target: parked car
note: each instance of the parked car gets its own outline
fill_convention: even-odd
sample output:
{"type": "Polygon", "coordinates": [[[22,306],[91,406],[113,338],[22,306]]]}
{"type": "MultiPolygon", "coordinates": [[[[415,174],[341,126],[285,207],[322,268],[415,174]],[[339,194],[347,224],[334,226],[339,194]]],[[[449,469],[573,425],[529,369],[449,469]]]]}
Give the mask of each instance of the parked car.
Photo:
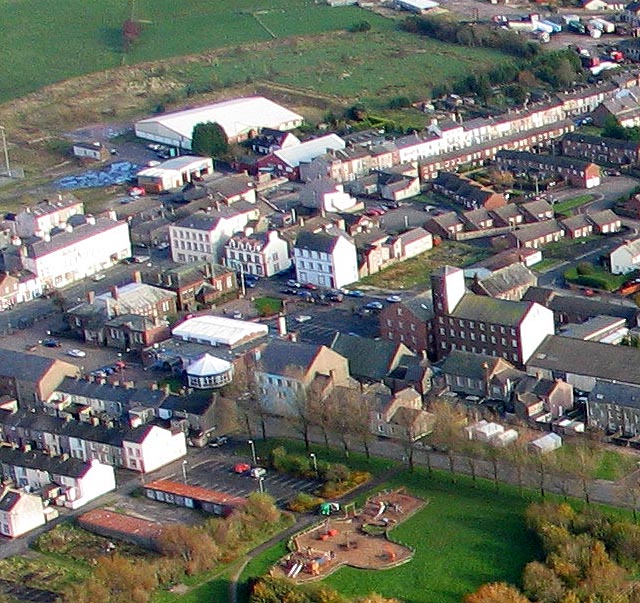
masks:
{"type": "Polygon", "coordinates": [[[308,321],[311,320],[311,316],[307,315],[299,315],[295,317],[295,321],[299,323],[303,323],[308,321]]]}
{"type": "Polygon", "coordinates": [[[98,274],[97,274],[93,277],[93,281],[95,282],[99,282],[105,279],[106,277],[106,275],[102,273],[98,274]]]}
{"type": "Polygon", "coordinates": [[[265,476],[267,472],[265,468],[259,467],[255,467],[250,470],[250,474],[253,478],[257,479],[265,476]]]}
{"type": "Polygon", "coordinates": [[[401,297],[397,295],[391,295],[386,298],[386,300],[387,302],[392,303],[397,303],[401,302],[401,297]]]}
{"type": "Polygon", "coordinates": [[[209,447],[216,448],[220,447],[228,443],[228,437],[223,435],[224,436],[218,436],[212,440],[209,444],[209,447]]]}
{"type": "Polygon", "coordinates": [[[133,186],[135,187],[131,187],[128,191],[128,194],[132,197],[137,197],[145,195],[145,189],[139,186],[133,186]]]}
{"type": "Polygon", "coordinates": [[[369,309],[377,310],[381,310],[383,308],[383,304],[381,302],[377,301],[372,301],[365,304],[364,308],[369,309]]]}
{"type": "Polygon", "coordinates": [[[71,349],[67,351],[67,355],[68,355],[75,358],[82,358],[86,357],[86,353],[82,350],[78,349],[71,349]]]}
{"type": "Polygon", "coordinates": [[[317,290],[318,288],[315,284],[309,283],[305,283],[301,286],[304,288],[308,290],[313,291],[317,290]]]}
{"type": "Polygon", "coordinates": [[[359,298],[364,297],[364,293],[362,291],[356,290],[342,289],[342,293],[347,296],[359,298]]]}
{"type": "Polygon", "coordinates": [[[52,348],[56,348],[61,347],[61,343],[56,339],[52,338],[49,338],[42,341],[42,345],[45,347],[52,348]]]}
{"type": "Polygon", "coordinates": [[[301,284],[295,280],[293,279],[289,279],[286,284],[287,284],[288,287],[300,288],[301,286],[301,284]]]}
{"type": "Polygon", "coordinates": [[[238,463],[233,466],[233,472],[237,474],[244,474],[250,471],[251,467],[249,464],[245,463],[238,463]]]}

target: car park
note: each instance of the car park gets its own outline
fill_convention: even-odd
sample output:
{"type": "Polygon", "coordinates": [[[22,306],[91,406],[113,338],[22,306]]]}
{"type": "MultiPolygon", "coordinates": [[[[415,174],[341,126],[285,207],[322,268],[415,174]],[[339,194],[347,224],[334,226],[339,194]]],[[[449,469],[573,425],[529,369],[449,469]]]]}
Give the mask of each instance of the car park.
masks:
{"type": "Polygon", "coordinates": [[[82,350],[76,349],[75,348],[67,351],[67,355],[76,358],[82,358],[86,357],[86,353],[82,350]]]}

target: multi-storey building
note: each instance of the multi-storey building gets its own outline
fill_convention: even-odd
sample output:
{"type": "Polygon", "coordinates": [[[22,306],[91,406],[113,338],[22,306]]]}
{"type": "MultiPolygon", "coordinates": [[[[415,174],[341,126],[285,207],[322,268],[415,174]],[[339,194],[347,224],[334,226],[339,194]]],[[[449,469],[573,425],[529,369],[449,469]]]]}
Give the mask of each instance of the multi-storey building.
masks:
{"type": "Polygon", "coordinates": [[[55,227],[65,226],[69,218],[76,215],[84,214],[84,204],[76,197],[70,193],[58,194],[54,200],[45,200],[33,206],[28,207],[17,213],[13,219],[14,233],[19,237],[42,236],[51,232],[55,227]]]}
{"type": "Polygon", "coordinates": [[[232,235],[243,230],[250,221],[259,218],[259,210],[255,205],[240,201],[229,207],[224,207],[212,212],[199,212],[186,217],[171,225],[169,230],[172,256],[173,261],[180,263],[207,262],[217,262],[221,255],[225,244],[232,235]]]}
{"type": "Polygon", "coordinates": [[[69,219],[64,229],[56,228],[41,237],[15,238],[12,246],[5,251],[5,266],[8,271],[19,270],[27,270],[34,274],[42,291],[63,287],[113,266],[121,260],[131,256],[131,246],[128,223],[115,220],[115,213],[109,217],[75,216],[69,219]]]}
{"type": "Polygon", "coordinates": [[[259,276],[268,277],[288,269],[291,265],[287,242],[279,236],[278,232],[274,230],[266,233],[236,234],[229,239],[224,248],[225,265],[237,272],[259,276]]]}
{"type": "Polygon", "coordinates": [[[329,229],[318,232],[310,232],[304,231],[300,233],[293,249],[293,256],[297,280],[302,283],[308,283],[323,287],[340,288],[359,280],[356,246],[351,238],[343,231],[336,229],[329,229]]]}
{"type": "Polygon", "coordinates": [[[554,333],[553,312],[534,302],[522,302],[499,299],[467,293],[465,286],[464,273],[461,269],[446,266],[432,274],[432,283],[434,318],[435,355],[440,358],[446,357],[453,349],[501,357],[522,367],[546,336],[554,333]]]}

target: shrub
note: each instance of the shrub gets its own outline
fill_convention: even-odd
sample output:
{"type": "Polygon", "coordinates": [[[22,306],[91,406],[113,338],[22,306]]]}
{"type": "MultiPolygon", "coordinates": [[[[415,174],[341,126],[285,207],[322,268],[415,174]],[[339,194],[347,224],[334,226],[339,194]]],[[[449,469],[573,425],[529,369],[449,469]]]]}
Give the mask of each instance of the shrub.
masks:
{"type": "Polygon", "coordinates": [[[300,493],[287,504],[287,508],[291,511],[298,513],[306,513],[315,510],[324,500],[324,499],[305,493],[300,493]]]}
{"type": "Polygon", "coordinates": [[[591,263],[582,261],[576,267],[578,275],[584,276],[586,275],[590,275],[594,274],[595,270],[594,266],[591,263]]]}
{"type": "Polygon", "coordinates": [[[353,33],[366,32],[370,31],[372,26],[369,21],[365,20],[353,24],[348,30],[353,33]]]}

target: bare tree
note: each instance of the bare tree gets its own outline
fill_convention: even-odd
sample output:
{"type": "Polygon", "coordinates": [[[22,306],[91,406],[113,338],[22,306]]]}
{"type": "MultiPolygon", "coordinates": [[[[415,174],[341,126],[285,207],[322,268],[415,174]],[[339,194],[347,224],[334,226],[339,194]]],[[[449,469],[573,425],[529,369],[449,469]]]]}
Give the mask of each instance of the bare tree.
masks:
{"type": "Polygon", "coordinates": [[[253,439],[252,426],[252,418],[257,417],[260,422],[262,440],[267,440],[267,432],[266,421],[271,414],[257,382],[255,374],[257,366],[249,354],[243,363],[236,368],[233,381],[223,389],[223,396],[237,400],[238,404],[238,411],[244,423],[248,435],[253,439]]]}
{"type": "Polygon", "coordinates": [[[435,416],[435,420],[432,439],[435,445],[443,450],[446,454],[448,458],[450,471],[453,476],[455,470],[455,459],[454,455],[455,451],[461,447],[463,441],[463,427],[466,422],[466,414],[450,403],[442,399],[438,399],[431,404],[430,410],[435,416]]]}
{"type": "Polygon", "coordinates": [[[359,433],[359,429],[358,424],[361,420],[361,413],[360,408],[361,402],[361,398],[359,390],[342,386],[338,386],[334,388],[329,397],[329,403],[331,407],[332,427],[332,431],[337,434],[341,441],[345,456],[348,458],[350,453],[350,438],[355,434],[359,433]]]}

